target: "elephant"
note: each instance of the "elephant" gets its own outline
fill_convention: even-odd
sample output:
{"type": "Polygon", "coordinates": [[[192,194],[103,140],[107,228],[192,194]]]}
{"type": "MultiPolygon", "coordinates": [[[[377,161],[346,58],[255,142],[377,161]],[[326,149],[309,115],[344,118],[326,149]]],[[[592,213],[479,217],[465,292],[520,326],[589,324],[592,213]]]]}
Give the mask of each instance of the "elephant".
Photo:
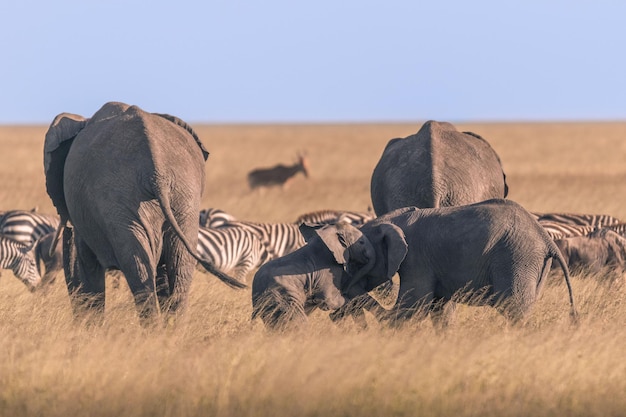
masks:
{"type": "MultiPolygon", "coordinates": [[[[399,269],[400,286],[395,306],[384,318],[399,324],[419,313],[425,316],[428,312],[436,325],[445,325],[448,319],[444,314],[447,303],[454,301],[475,305],[488,305],[494,307],[512,323],[520,322],[527,316],[540,293],[554,259],[561,265],[568,291],[571,317],[574,323],[578,318],[567,263],[556,245],[531,214],[517,203],[503,199],[492,199],[464,206],[421,209],[413,207],[393,211],[363,226],[360,231],[366,236],[372,235],[374,229],[388,223],[396,225],[404,232],[409,249],[406,257],[399,269]]],[[[352,286],[360,287],[356,292],[367,298],[366,292],[389,280],[376,271],[381,244],[370,239],[369,264],[351,266],[351,280],[342,290],[356,293],[352,286]]],[[[333,313],[333,319],[341,318],[352,306],[346,302],[340,311],[333,313]]]]}
{"type": "MultiPolygon", "coordinates": [[[[252,304],[253,308],[252,319],[261,318],[267,328],[275,330],[297,327],[307,322],[307,316],[317,308],[324,310],[336,310],[343,306],[346,301],[340,290],[349,278],[343,267],[349,262],[361,263],[367,261],[362,258],[363,252],[355,249],[365,242],[362,234],[356,227],[340,222],[331,226],[316,224],[301,224],[300,229],[307,242],[304,246],[289,254],[271,261],[260,267],[254,276],[252,284],[252,304]]],[[[388,259],[394,274],[401,259],[399,248],[391,252],[395,259],[388,259]]],[[[401,243],[402,247],[406,247],[405,243],[401,243]]]]}
{"type": "Polygon", "coordinates": [[[423,208],[432,208],[465,205],[494,198],[506,198],[508,194],[508,187],[499,156],[485,139],[473,132],[460,132],[449,122],[426,121],[416,134],[403,138],[396,138],[389,141],[372,173],[370,190],[374,211],[379,216],[395,209],[412,206],[423,208]]]}
{"type": "Polygon", "coordinates": [[[185,310],[192,276],[197,262],[233,288],[246,288],[244,284],[222,273],[196,254],[199,206],[205,179],[204,165],[209,154],[193,129],[181,119],[167,114],[149,113],[135,106],[117,102],[105,103],[90,119],[68,113],[57,114],[46,133],[44,147],[44,166],[47,191],[62,221],[55,242],[62,234],[64,271],[75,317],[81,317],[84,312],[91,312],[94,320],[101,320],[104,312],[105,290],[104,279],[106,269],[118,269],[125,275],[143,325],[154,321],[162,311],[172,316],[185,310]]]}
{"type": "Polygon", "coordinates": [[[493,199],[471,205],[422,209],[415,207],[401,208],[379,217],[358,228],[350,225],[327,225],[326,239],[310,240],[302,251],[308,251],[309,262],[334,274],[333,283],[339,282],[344,300],[342,307],[331,313],[331,319],[338,320],[350,314],[361,317],[365,307],[379,319],[398,326],[415,315],[420,318],[430,314],[435,326],[444,327],[449,317],[447,305],[452,301],[476,305],[493,306],[512,323],[518,323],[527,316],[540,293],[554,258],[561,265],[568,291],[572,321],[576,322],[577,314],[567,264],[556,245],[532,216],[520,204],[504,199],[493,199]],[[397,271],[400,278],[398,297],[393,308],[386,310],[368,293],[383,284],[388,283],[397,271]],[[331,257],[319,250],[310,250],[307,246],[324,244],[335,256],[331,257]],[[343,270],[349,277],[338,277],[343,270]]]}
{"type": "Polygon", "coordinates": [[[582,236],[571,237],[555,240],[556,244],[559,248],[570,269],[575,270],[583,269],[588,272],[597,273],[607,267],[612,269],[621,274],[626,271],[626,238],[611,230],[601,228],[588,235],[582,236]]]}

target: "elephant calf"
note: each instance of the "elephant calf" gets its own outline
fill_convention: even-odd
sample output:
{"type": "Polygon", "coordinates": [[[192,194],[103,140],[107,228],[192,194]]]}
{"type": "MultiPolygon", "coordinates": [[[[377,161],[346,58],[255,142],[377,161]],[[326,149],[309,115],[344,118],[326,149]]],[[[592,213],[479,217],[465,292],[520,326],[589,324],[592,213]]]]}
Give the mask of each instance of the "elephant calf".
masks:
{"type": "MultiPolygon", "coordinates": [[[[276,330],[295,326],[306,323],[308,314],[317,308],[324,310],[336,310],[343,306],[345,300],[340,290],[342,283],[346,282],[348,277],[344,271],[343,266],[346,262],[347,256],[337,251],[334,253],[328,250],[327,246],[321,239],[313,239],[308,244],[289,254],[271,261],[261,266],[254,276],[252,284],[252,304],[253,308],[252,319],[261,318],[268,328],[276,330]]],[[[309,226],[303,225],[301,229],[309,226]]]]}
{"type": "Polygon", "coordinates": [[[579,236],[560,239],[555,241],[568,265],[572,269],[584,269],[589,272],[596,273],[607,267],[612,269],[619,273],[626,273],[626,239],[613,231],[606,229],[600,229],[586,236],[579,236]]]}

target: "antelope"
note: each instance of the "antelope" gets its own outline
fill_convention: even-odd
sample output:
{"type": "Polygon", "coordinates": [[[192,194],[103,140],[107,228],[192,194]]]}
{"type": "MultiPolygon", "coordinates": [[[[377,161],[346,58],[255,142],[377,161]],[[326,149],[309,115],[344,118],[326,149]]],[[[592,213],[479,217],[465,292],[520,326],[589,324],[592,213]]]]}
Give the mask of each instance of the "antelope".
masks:
{"type": "Polygon", "coordinates": [[[290,166],[280,164],[270,168],[261,168],[250,171],[247,176],[249,185],[252,190],[262,187],[280,186],[286,188],[291,179],[298,173],[301,172],[308,178],[308,162],[305,154],[299,154],[297,163],[290,166]]]}

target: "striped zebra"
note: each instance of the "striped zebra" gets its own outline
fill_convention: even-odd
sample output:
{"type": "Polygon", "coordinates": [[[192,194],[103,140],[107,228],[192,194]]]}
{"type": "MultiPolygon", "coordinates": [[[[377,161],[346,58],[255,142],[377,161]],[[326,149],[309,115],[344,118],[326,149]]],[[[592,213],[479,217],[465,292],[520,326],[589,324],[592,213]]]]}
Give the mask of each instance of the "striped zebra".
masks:
{"type": "Polygon", "coordinates": [[[206,209],[202,209],[199,213],[199,225],[202,227],[214,228],[218,228],[224,226],[229,222],[237,220],[234,216],[219,209],[213,208],[208,208],[206,209]]]}
{"type": "Polygon", "coordinates": [[[626,238],[626,223],[622,222],[614,224],[608,225],[602,227],[603,230],[606,229],[610,230],[626,238]]]}
{"type": "Polygon", "coordinates": [[[305,223],[322,224],[334,224],[340,222],[345,222],[357,226],[359,226],[375,218],[374,213],[364,212],[332,210],[319,210],[317,211],[309,212],[299,216],[294,223],[298,225],[305,223]]]}
{"type": "Polygon", "coordinates": [[[254,268],[259,267],[268,260],[269,255],[262,241],[262,237],[256,231],[246,227],[229,226],[215,229],[203,227],[199,227],[197,250],[199,256],[212,262],[215,267],[223,273],[230,274],[236,279],[245,282],[247,274],[254,268]]]}
{"type": "Polygon", "coordinates": [[[42,214],[34,211],[18,210],[6,211],[0,220],[0,234],[6,237],[27,245],[31,245],[40,238],[52,232],[56,231],[60,223],[59,217],[55,215],[42,214]]]}
{"type": "Polygon", "coordinates": [[[576,225],[552,221],[543,220],[545,221],[539,221],[539,223],[553,240],[556,240],[570,237],[585,236],[593,232],[599,228],[597,226],[587,225],[576,225]]]}
{"type": "Polygon", "coordinates": [[[305,241],[299,229],[299,225],[291,223],[261,223],[246,221],[236,221],[228,224],[229,227],[242,227],[250,230],[256,233],[262,237],[262,241],[268,253],[268,257],[267,261],[281,257],[298,249],[304,245],[305,241]]]}
{"type": "Polygon", "coordinates": [[[41,277],[34,253],[34,247],[31,245],[27,245],[5,237],[0,235],[0,269],[8,269],[12,270],[14,275],[24,283],[28,287],[30,291],[34,291],[41,281],[41,277]]]}
{"type": "Polygon", "coordinates": [[[555,222],[564,224],[586,226],[593,226],[602,227],[615,224],[622,223],[621,220],[610,215],[602,214],[588,214],[566,213],[532,213],[540,223],[545,221],[550,222],[555,222]]]}

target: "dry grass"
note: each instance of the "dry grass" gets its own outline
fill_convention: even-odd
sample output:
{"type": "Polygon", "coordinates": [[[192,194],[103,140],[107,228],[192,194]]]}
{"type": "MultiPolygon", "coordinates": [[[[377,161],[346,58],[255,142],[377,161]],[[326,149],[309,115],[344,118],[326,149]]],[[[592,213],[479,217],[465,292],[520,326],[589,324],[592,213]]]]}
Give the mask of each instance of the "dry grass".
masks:
{"type": "MultiPolygon", "coordinates": [[[[177,328],[159,332],[140,329],[127,287],[108,288],[106,324],[96,329],[73,325],[66,291],[61,278],[47,294],[31,293],[6,270],[0,282],[0,416],[114,416],[383,416],[554,416],[569,415],[592,416],[623,415],[626,405],[626,360],[626,291],[621,284],[610,284],[604,276],[576,275],[572,281],[582,320],[578,328],[569,327],[566,289],[559,274],[548,285],[525,327],[510,327],[492,309],[461,307],[455,325],[443,332],[436,332],[428,321],[410,323],[400,330],[381,328],[374,322],[369,330],[360,333],[349,324],[336,328],[322,312],[313,314],[308,329],[288,334],[269,334],[260,323],[250,323],[250,290],[232,291],[210,276],[197,273],[188,313],[177,328]]],[[[290,221],[305,211],[326,208],[365,210],[369,204],[369,175],[388,139],[415,133],[420,124],[394,125],[282,126],[197,126],[199,134],[211,152],[203,207],[219,207],[245,220],[290,221]],[[296,152],[306,148],[311,159],[311,179],[296,178],[290,189],[248,193],[244,176],[250,169],[294,160],[296,152]]],[[[610,214],[626,219],[623,194],[626,190],[626,123],[587,124],[461,124],[487,138],[502,158],[511,190],[510,197],[533,211],[566,211],[610,214]]],[[[44,188],[42,149],[45,126],[0,128],[0,210],[38,206],[41,212],[54,212],[44,188]]]]}

